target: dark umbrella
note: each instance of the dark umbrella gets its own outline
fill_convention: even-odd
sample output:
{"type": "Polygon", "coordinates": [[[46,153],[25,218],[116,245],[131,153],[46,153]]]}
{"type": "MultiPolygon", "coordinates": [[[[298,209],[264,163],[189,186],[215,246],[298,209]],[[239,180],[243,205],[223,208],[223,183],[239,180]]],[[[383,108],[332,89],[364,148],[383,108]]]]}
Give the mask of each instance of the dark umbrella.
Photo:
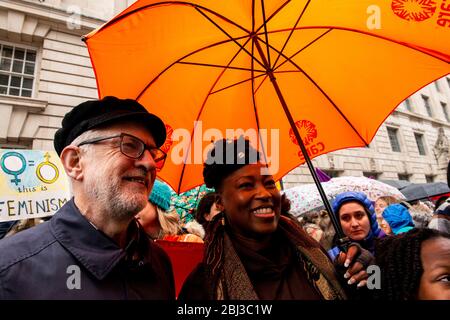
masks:
{"type": "Polygon", "coordinates": [[[408,201],[412,201],[422,199],[426,199],[431,197],[440,195],[445,194],[450,192],[450,189],[445,182],[438,182],[436,183],[428,183],[412,184],[400,190],[405,196],[408,201]]]}
{"type": "Polygon", "coordinates": [[[331,176],[330,178],[325,172],[318,168],[315,168],[315,170],[320,182],[326,182],[331,180],[331,176]]]}
{"type": "Polygon", "coordinates": [[[412,183],[406,180],[379,180],[382,182],[392,186],[398,189],[399,190],[401,190],[406,187],[412,184],[412,183]]]}

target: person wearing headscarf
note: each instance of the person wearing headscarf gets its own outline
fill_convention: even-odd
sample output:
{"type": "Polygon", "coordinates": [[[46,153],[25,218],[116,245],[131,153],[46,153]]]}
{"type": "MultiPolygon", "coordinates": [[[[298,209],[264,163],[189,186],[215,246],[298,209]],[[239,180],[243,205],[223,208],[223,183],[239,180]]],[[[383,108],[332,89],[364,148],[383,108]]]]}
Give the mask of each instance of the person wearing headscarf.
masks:
{"type": "MultiPolygon", "coordinates": [[[[337,195],[333,203],[333,211],[339,222],[345,235],[353,242],[357,243],[363,248],[374,254],[374,239],[385,237],[386,235],[380,228],[377,222],[376,215],[372,203],[363,192],[348,191],[337,195]]],[[[337,244],[337,238],[334,242],[335,246],[327,252],[332,260],[334,262],[341,252],[341,248],[337,244]]]]}
{"type": "Polygon", "coordinates": [[[339,276],[323,248],[303,231],[299,224],[281,212],[285,205],[273,178],[267,171],[267,166],[263,163],[261,154],[252,147],[249,141],[242,138],[231,140],[218,140],[208,155],[203,172],[206,187],[214,187],[218,195],[217,203],[222,211],[213,218],[206,231],[204,259],[187,278],[179,295],[179,300],[284,300],[293,299],[297,300],[346,299],[346,294],[338,281],[339,276]]]}

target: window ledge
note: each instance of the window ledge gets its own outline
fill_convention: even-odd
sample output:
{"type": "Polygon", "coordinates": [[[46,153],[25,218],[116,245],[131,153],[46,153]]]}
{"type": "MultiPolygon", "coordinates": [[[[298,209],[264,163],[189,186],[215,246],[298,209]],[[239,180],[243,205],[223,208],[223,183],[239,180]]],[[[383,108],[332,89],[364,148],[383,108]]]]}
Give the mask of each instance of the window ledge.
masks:
{"type": "Polygon", "coordinates": [[[46,109],[48,102],[46,101],[29,98],[12,96],[6,96],[0,95],[0,105],[9,105],[15,107],[20,107],[25,108],[29,111],[43,111],[46,109]]]}

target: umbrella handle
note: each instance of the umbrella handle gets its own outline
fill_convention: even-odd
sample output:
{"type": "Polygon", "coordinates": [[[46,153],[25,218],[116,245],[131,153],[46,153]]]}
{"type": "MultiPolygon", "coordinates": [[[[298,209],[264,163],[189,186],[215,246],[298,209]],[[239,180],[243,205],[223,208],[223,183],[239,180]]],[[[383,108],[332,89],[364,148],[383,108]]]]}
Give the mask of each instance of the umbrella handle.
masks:
{"type": "Polygon", "coordinates": [[[351,240],[346,236],[342,237],[339,237],[337,241],[337,244],[341,251],[346,252],[347,252],[348,248],[351,243],[351,240]]]}

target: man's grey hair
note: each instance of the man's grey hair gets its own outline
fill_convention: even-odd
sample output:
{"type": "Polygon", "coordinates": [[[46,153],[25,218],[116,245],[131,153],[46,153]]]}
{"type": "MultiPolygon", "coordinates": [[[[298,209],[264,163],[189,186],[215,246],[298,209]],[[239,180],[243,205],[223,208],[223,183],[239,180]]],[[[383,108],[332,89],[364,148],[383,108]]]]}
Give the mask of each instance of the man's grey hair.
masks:
{"type": "MultiPolygon", "coordinates": [[[[91,139],[98,138],[109,135],[109,134],[113,134],[113,132],[109,130],[105,129],[92,129],[82,133],[82,134],[73,140],[69,145],[76,146],[84,141],[91,139]]],[[[92,147],[92,144],[81,145],[82,150],[87,151],[92,147]]]]}

